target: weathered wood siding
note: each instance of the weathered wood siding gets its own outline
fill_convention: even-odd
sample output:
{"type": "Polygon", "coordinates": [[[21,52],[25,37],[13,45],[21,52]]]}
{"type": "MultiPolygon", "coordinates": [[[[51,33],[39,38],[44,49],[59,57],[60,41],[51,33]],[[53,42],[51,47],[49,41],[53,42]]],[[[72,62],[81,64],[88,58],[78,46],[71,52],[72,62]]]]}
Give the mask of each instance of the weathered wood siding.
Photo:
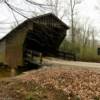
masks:
{"type": "Polygon", "coordinates": [[[6,54],[5,50],[6,52],[6,40],[4,40],[0,42],[0,63],[2,63],[6,64],[6,59],[5,61],[6,54]]]}
{"type": "Polygon", "coordinates": [[[21,27],[16,30],[17,31],[13,31],[13,33],[7,38],[6,53],[6,58],[7,64],[11,67],[15,67],[23,65],[23,44],[28,30],[31,29],[32,29],[32,23],[26,23],[22,26],[19,26],[21,27]]]}

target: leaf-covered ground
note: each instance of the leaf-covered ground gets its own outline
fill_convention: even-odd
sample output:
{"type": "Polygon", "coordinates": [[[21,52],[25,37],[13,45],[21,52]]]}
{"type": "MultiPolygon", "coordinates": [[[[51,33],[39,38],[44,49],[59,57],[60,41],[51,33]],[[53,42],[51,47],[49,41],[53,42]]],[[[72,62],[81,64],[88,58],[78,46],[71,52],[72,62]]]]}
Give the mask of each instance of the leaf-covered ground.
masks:
{"type": "Polygon", "coordinates": [[[48,66],[44,67],[40,69],[31,71],[15,77],[11,78],[2,79],[0,82],[0,100],[100,100],[100,74],[97,68],[95,69],[87,68],[75,67],[74,69],[74,66],[72,67],[60,65],[56,63],[57,64],[51,64],[51,66],[49,62],[48,66]]]}

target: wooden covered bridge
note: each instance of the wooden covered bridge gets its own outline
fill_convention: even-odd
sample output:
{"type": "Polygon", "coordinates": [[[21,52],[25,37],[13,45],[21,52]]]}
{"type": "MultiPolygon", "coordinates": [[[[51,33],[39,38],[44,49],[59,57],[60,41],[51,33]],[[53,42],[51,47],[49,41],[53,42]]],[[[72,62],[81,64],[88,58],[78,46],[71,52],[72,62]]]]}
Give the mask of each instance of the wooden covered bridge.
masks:
{"type": "Polygon", "coordinates": [[[17,68],[17,66],[28,66],[29,64],[33,64],[40,54],[48,55],[49,54],[56,54],[54,53],[58,50],[59,46],[64,38],[66,34],[66,30],[70,28],[65,24],[57,17],[53,14],[52,13],[48,13],[48,14],[41,15],[27,20],[22,23],[19,25],[3,38],[0,41],[0,62],[4,64],[5,65],[7,65],[12,68],[17,68]]]}

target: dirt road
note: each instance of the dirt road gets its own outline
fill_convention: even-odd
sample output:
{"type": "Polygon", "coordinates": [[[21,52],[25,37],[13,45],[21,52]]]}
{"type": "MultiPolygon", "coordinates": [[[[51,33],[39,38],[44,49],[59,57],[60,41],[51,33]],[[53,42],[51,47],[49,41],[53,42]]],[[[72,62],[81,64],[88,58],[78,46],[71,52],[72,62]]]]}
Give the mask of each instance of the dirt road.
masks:
{"type": "Polygon", "coordinates": [[[53,58],[46,58],[48,59],[44,59],[44,62],[49,64],[51,66],[52,65],[56,65],[57,67],[60,66],[64,66],[68,67],[67,66],[75,68],[74,67],[76,68],[77,67],[85,68],[89,68],[96,69],[94,68],[99,69],[100,67],[100,63],[87,62],[73,61],[64,60],[53,58]]]}

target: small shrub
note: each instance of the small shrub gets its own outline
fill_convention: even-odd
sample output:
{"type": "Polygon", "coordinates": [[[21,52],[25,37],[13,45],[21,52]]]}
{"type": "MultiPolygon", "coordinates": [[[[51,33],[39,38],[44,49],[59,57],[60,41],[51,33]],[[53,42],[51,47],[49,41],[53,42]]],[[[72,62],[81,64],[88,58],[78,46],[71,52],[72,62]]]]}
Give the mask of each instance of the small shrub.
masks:
{"type": "Polygon", "coordinates": [[[32,95],[30,95],[26,97],[26,100],[33,100],[33,99],[32,95]]]}
{"type": "Polygon", "coordinates": [[[100,96],[96,96],[92,99],[96,100],[100,100],[100,96]]]}

